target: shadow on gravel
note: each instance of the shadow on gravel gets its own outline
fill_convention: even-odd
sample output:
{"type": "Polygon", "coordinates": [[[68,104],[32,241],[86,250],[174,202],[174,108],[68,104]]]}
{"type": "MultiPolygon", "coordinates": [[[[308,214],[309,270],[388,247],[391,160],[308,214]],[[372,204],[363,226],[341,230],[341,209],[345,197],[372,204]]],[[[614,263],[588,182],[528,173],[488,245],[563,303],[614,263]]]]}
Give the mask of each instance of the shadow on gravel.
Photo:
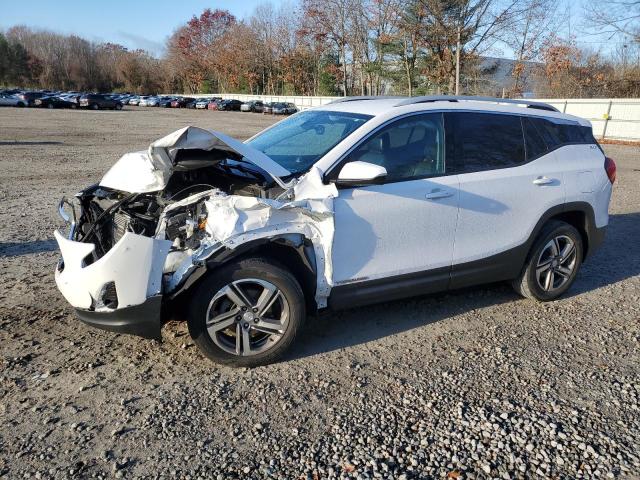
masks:
{"type": "Polygon", "coordinates": [[[57,249],[57,242],[53,239],[49,239],[45,240],[40,240],[24,242],[0,242],[0,257],[13,257],[31,254],[47,252],[53,251],[57,249]]]}
{"type": "Polygon", "coordinates": [[[469,288],[395,301],[323,315],[316,319],[309,318],[305,332],[293,347],[290,358],[302,358],[366,343],[442,321],[454,315],[498,304],[508,303],[521,299],[511,288],[503,283],[499,283],[476,288],[469,288]]]}
{"type": "Polygon", "coordinates": [[[25,145],[27,146],[32,145],[62,145],[64,142],[56,141],[0,141],[0,145],[18,146],[25,145]]]}
{"type": "MultiPolygon", "coordinates": [[[[293,348],[290,358],[301,358],[354,346],[438,322],[460,313],[490,306],[520,300],[519,296],[505,283],[501,283],[385,303],[321,316],[317,319],[309,319],[308,327],[300,340],[293,348]]],[[[575,284],[563,298],[569,298],[640,274],[640,249],[628,242],[638,242],[640,237],[640,213],[611,215],[604,245],[583,265],[575,284]]]]}
{"type": "Polygon", "coordinates": [[[628,278],[640,275],[640,213],[620,214],[610,215],[609,222],[604,243],[600,249],[584,263],[578,275],[576,282],[565,296],[567,298],[593,290],[611,284],[622,281],[628,278]]]}

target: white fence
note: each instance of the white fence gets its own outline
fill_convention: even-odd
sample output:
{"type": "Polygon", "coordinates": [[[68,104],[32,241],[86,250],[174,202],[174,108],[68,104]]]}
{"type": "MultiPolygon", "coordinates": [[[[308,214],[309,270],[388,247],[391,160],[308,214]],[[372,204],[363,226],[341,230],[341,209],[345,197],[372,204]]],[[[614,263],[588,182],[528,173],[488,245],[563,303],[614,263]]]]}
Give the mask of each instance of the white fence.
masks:
{"type": "MultiPolygon", "coordinates": [[[[612,139],[636,141],[640,141],[640,99],[535,99],[550,104],[562,112],[587,119],[592,123],[594,135],[597,139],[612,139]]],[[[301,110],[325,104],[341,97],[319,96],[278,96],[234,94],[218,94],[218,96],[228,99],[237,99],[242,101],[257,100],[268,102],[288,102],[293,103],[301,110]]],[[[197,97],[207,97],[213,95],[193,95],[197,97]]]]}
{"type": "Polygon", "coordinates": [[[540,99],[540,101],[551,104],[559,110],[566,113],[587,119],[592,123],[594,136],[599,139],[612,139],[640,141],[640,99],[540,99]]]}

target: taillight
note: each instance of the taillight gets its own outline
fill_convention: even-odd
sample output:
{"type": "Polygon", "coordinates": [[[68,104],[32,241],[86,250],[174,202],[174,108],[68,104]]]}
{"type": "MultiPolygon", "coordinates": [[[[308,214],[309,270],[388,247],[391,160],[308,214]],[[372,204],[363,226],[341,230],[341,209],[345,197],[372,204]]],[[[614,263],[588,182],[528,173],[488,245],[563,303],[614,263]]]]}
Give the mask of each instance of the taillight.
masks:
{"type": "Polygon", "coordinates": [[[609,179],[612,184],[615,182],[616,178],[616,172],[617,168],[615,163],[614,160],[609,157],[605,157],[605,161],[604,166],[606,172],[609,179]]]}

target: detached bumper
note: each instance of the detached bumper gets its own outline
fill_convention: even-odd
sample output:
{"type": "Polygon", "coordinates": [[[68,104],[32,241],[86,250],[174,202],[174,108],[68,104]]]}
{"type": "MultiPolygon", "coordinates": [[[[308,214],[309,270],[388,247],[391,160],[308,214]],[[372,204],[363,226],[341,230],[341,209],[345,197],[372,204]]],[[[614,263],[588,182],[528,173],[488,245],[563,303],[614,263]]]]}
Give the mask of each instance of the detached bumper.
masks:
{"type": "Polygon", "coordinates": [[[161,333],[162,319],[161,314],[162,298],[161,294],[147,298],[142,304],[106,312],[102,311],[92,311],[80,309],[76,309],[76,312],[81,321],[90,326],[104,330],[119,333],[136,335],[148,339],[161,340],[161,333]]]}

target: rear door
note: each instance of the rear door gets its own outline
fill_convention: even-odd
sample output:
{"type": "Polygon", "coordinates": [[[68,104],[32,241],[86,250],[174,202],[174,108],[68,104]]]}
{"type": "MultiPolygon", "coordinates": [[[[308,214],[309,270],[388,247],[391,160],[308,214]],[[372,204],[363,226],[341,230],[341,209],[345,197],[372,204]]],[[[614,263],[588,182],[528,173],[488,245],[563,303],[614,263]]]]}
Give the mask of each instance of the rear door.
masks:
{"type": "Polygon", "coordinates": [[[445,113],[447,125],[447,154],[459,175],[460,196],[458,222],[453,253],[452,288],[510,278],[517,274],[520,267],[517,260],[538,221],[549,208],[563,204],[565,199],[563,166],[558,163],[555,153],[548,150],[540,134],[528,124],[526,117],[508,114],[475,112],[445,113]]]}

